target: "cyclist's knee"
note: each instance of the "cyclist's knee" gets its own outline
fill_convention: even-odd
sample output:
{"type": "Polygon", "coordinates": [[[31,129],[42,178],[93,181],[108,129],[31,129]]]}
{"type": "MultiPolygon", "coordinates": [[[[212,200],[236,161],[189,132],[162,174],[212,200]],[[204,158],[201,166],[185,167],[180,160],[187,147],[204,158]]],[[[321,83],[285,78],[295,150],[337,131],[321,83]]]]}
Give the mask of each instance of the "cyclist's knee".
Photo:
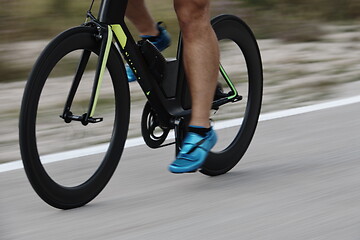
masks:
{"type": "Polygon", "coordinates": [[[175,9],[178,19],[180,27],[182,32],[186,34],[187,31],[193,31],[192,27],[199,27],[199,25],[204,24],[208,24],[209,20],[209,7],[210,3],[209,0],[174,0],[174,5],[175,9]]]}

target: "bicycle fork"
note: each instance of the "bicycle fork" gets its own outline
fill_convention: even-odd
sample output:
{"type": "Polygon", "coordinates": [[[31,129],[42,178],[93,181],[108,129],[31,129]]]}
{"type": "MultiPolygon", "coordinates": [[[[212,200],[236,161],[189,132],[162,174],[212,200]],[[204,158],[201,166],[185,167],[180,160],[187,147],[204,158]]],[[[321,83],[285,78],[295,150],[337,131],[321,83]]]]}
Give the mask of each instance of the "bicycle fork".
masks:
{"type": "Polygon", "coordinates": [[[74,115],[71,111],[71,106],[73,101],[80,82],[90,57],[91,52],[88,50],[84,50],[81,57],[79,64],[70,89],[64,109],[63,114],[59,117],[63,118],[66,123],[70,123],[72,121],[80,121],[84,126],[90,123],[96,123],[101,122],[104,118],[94,118],[93,115],[94,115],[99,96],[101,86],[111,46],[113,38],[112,30],[110,26],[107,26],[107,31],[104,31],[99,25],[98,28],[99,33],[95,37],[102,40],[100,50],[93,86],[90,100],[87,113],[80,115],[74,115]]]}

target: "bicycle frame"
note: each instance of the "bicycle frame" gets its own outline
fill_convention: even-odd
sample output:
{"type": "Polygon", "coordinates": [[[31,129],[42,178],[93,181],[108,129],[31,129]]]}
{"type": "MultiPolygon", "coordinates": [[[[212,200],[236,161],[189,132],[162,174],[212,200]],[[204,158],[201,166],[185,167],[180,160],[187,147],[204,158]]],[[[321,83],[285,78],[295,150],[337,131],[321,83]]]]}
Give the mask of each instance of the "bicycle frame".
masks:
{"type": "MultiPolygon", "coordinates": [[[[179,39],[177,56],[175,60],[169,61],[164,60],[165,63],[164,78],[161,85],[151,72],[139,45],[134,40],[124,21],[128,0],[102,0],[99,12],[98,20],[88,11],[87,15],[90,20],[87,25],[94,24],[97,28],[99,33],[96,37],[101,41],[101,48],[96,72],[94,82],[92,94],[87,113],[82,116],[74,116],[70,111],[70,107],[90,54],[89,52],[84,51],[76,74],[73,83],[62,117],[67,121],[76,120],[81,121],[84,125],[101,121],[101,118],[93,118],[99,94],[101,84],[111,46],[115,42],[126,61],[133,71],[135,76],[150,104],[158,115],[161,126],[173,128],[179,118],[189,116],[191,112],[191,105],[190,94],[188,89],[182,64],[182,50],[181,35],[179,39]]],[[[241,99],[227,74],[220,64],[220,72],[232,91],[230,96],[214,101],[213,108],[216,109],[221,105],[241,99]]],[[[163,58],[159,52],[157,53],[163,58]]]]}
{"type": "MultiPolygon", "coordinates": [[[[99,88],[101,84],[102,77],[106,64],[109,51],[113,40],[116,42],[124,58],[133,71],[136,78],[153,109],[158,113],[161,124],[168,127],[172,119],[190,114],[190,107],[189,96],[184,77],[180,70],[181,66],[181,51],[178,52],[177,58],[173,61],[166,63],[166,71],[170,73],[166,78],[167,85],[166,90],[161,89],[159,84],[150,71],[138,44],[134,40],[126,25],[124,20],[125,14],[125,10],[127,6],[127,0],[102,0],[99,12],[99,18],[98,22],[88,11],[88,17],[90,17],[91,21],[97,25],[102,41],[102,45],[95,79],[93,92],[88,112],[90,113],[86,120],[94,122],[93,116],[98,96],[99,88]],[[188,95],[187,98],[179,98],[178,96],[185,92],[188,95]],[[187,102],[181,101],[179,99],[187,99],[187,102]],[[171,93],[169,96],[164,93],[171,93]],[[187,106],[187,110],[182,106],[187,106]]],[[[179,44],[179,49],[181,49],[181,40],[179,44]]]]}

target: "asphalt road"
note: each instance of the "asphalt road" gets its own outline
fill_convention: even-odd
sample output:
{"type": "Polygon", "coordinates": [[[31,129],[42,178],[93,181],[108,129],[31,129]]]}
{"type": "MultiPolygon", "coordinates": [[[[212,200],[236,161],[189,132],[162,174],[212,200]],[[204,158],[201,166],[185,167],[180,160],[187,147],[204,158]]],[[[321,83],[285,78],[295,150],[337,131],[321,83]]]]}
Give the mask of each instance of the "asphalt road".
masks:
{"type": "Polygon", "coordinates": [[[34,192],[28,182],[22,169],[13,171],[0,173],[1,196],[0,201],[0,240],[45,239],[133,239],[158,240],[186,239],[207,240],[218,239],[311,240],[356,240],[360,239],[360,109],[358,103],[294,116],[260,122],[252,144],[246,155],[232,171],[222,176],[212,178],[199,174],[174,175],[167,172],[166,167],[173,157],[173,147],[157,150],[151,150],[144,146],[127,148],[116,172],[106,189],[92,202],[86,206],[75,210],[64,211],[55,209],[45,204],[34,192]]]}

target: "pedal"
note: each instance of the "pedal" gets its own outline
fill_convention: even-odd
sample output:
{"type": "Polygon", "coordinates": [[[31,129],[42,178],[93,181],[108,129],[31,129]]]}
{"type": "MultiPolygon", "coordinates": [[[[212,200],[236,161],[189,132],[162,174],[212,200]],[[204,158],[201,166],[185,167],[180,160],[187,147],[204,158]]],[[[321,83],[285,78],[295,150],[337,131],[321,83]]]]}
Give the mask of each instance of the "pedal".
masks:
{"type": "Polygon", "coordinates": [[[214,97],[214,101],[218,100],[222,98],[226,98],[226,97],[230,96],[231,93],[224,93],[223,90],[222,85],[219,83],[218,82],[215,92],[214,97]]]}
{"type": "Polygon", "coordinates": [[[231,92],[224,97],[214,100],[212,105],[212,109],[214,110],[218,110],[220,106],[230,102],[232,103],[237,102],[243,99],[243,97],[239,95],[235,96],[236,97],[228,98],[228,97],[232,95],[231,92]]]}

